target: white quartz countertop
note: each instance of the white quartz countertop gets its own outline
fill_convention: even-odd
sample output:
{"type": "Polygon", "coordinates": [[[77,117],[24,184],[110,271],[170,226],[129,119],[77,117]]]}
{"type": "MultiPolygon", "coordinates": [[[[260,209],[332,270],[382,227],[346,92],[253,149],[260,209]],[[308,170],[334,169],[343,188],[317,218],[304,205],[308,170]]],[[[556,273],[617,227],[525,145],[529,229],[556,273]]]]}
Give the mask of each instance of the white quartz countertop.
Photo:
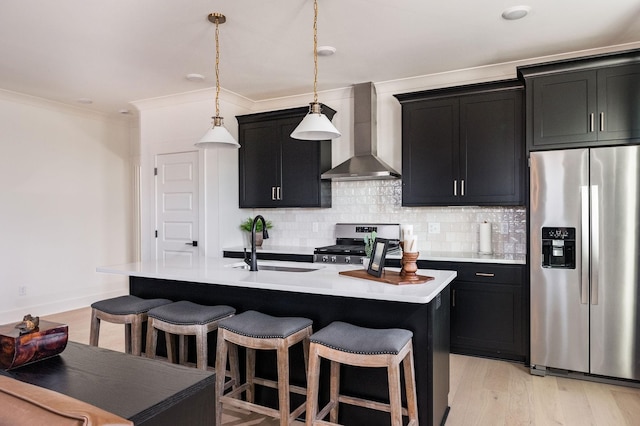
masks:
{"type": "MultiPolygon", "coordinates": [[[[154,261],[132,263],[119,265],[97,267],[97,272],[150,278],[226,285],[231,286],[327,295],[423,304],[428,303],[445,288],[458,274],[454,271],[418,269],[418,275],[431,276],[435,279],[422,284],[395,285],[341,275],[339,271],[361,269],[361,266],[343,265],[332,265],[316,263],[276,261],[258,261],[258,265],[271,266],[280,266],[313,269],[307,272],[288,272],[268,270],[251,271],[240,268],[245,263],[238,259],[224,258],[202,258],[193,266],[173,266],[154,261]]],[[[387,268],[398,272],[399,268],[387,268]]]]}
{"type": "MultiPolygon", "coordinates": [[[[473,252],[448,252],[426,251],[421,251],[418,260],[456,262],[488,263],[507,264],[526,264],[526,254],[502,254],[498,253],[488,254],[481,254],[473,252]]],[[[257,249],[257,253],[265,253],[289,255],[313,255],[314,248],[301,246],[273,246],[266,244],[262,247],[257,249]]],[[[224,248],[223,251],[238,252],[243,252],[244,248],[240,246],[224,248]]],[[[402,258],[400,253],[388,255],[388,258],[402,258]]]]}

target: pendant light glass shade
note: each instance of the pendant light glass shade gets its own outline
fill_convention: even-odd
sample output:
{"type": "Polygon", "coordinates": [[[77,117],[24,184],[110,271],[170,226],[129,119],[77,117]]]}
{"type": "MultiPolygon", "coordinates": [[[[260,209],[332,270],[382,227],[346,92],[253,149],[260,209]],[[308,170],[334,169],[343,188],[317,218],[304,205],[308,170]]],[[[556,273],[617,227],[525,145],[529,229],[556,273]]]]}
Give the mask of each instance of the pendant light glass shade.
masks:
{"type": "Polygon", "coordinates": [[[205,135],[194,145],[199,148],[216,148],[220,147],[235,148],[239,148],[240,146],[227,129],[223,125],[223,119],[220,115],[219,110],[219,94],[220,90],[219,67],[219,24],[226,22],[226,18],[223,14],[217,13],[211,13],[208,17],[209,21],[215,24],[215,45],[216,49],[215,64],[216,86],[216,94],[215,98],[216,114],[212,119],[212,128],[208,130],[205,135]]]}
{"type": "Polygon", "coordinates": [[[240,146],[227,129],[223,126],[222,117],[212,117],[213,121],[213,125],[195,145],[197,148],[215,148],[220,147],[235,148],[239,148],[240,146]]]}
{"type": "Polygon", "coordinates": [[[313,45],[314,69],[314,100],[310,105],[309,113],[304,118],[300,124],[294,130],[290,136],[295,139],[306,140],[325,140],[337,138],[342,135],[331,122],[321,111],[321,107],[318,101],[317,90],[318,61],[317,42],[317,29],[318,7],[317,0],[314,0],[313,45]]]}
{"type": "Polygon", "coordinates": [[[295,139],[306,140],[325,140],[337,138],[341,136],[341,134],[327,117],[327,116],[321,113],[321,107],[319,103],[311,103],[309,113],[304,117],[302,121],[295,129],[290,136],[295,139]]]}

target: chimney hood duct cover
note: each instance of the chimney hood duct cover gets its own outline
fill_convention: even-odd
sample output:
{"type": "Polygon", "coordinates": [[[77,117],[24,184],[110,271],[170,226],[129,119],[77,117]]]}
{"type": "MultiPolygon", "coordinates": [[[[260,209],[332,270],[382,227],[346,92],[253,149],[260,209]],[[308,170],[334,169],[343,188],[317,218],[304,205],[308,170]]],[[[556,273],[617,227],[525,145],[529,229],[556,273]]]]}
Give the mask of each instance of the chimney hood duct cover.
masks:
{"type": "Polygon", "coordinates": [[[399,173],[377,157],[377,116],[376,93],[374,84],[369,82],[354,85],[354,156],[337,166],[321,175],[321,179],[331,179],[336,181],[357,180],[396,179],[400,177],[399,173]]]}

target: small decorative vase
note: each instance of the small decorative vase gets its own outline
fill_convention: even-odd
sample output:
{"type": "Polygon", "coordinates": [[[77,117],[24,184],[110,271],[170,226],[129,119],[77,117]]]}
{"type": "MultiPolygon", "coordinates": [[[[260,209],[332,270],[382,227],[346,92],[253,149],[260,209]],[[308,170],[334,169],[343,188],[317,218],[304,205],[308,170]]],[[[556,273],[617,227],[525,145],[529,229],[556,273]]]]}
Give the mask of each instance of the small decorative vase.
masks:
{"type": "Polygon", "coordinates": [[[401,263],[402,267],[399,275],[409,280],[417,280],[419,279],[416,273],[418,269],[417,264],[417,260],[419,256],[419,252],[409,253],[403,252],[402,257],[401,263]]]}
{"type": "MultiPolygon", "coordinates": [[[[256,247],[262,247],[263,241],[263,236],[262,232],[256,232],[256,238],[255,243],[256,241],[256,247]]],[[[245,233],[246,236],[244,240],[246,245],[246,247],[251,247],[251,232],[246,231],[248,232],[245,233]]]]}

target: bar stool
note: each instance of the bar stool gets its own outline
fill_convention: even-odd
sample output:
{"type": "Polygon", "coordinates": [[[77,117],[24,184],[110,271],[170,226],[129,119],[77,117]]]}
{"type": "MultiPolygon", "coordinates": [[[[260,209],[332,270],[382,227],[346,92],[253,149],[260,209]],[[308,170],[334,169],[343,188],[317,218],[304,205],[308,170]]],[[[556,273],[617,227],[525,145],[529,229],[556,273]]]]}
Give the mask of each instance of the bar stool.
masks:
{"type": "Polygon", "coordinates": [[[91,315],[90,338],[90,346],[98,346],[100,327],[101,320],[112,323],[125,325],[125,349],[126,353],[140,356],[142,349],[142,325],[147,319],[147,313],[150,309],[167,304],[172,303],[172,301],[167,299],[144,299],[131,295],[117,297],[98,301],[91,305],[92,311],[91,315]]]}
{"type": "Polygon", "coordinates": [[[377,329],[365,328],[337,321],[310,336],[310,354],[307,384],[308,388],[306,414],[306,425],[327,424],[337,424],[339,402],[387,412],[391,413],[391,425],[402,426],[402,415],[408,415],[409,420],[408,425],[418,426],[418,417],[413,354],[412,349],[412,332],[404,329],[377,329]],[[386,367],[388,376],[390,404],[388,404],[340,394],[340,364],[364,367],[386,367]],[[318,394],[321,357],[330,360],[330,402],[318,413],[318,394]],[[401,401],[400,362],[403,365],[407,403],[408,407],[403,409],[401,401]],[[322,421],[328,413],[330,417],[330,422],[322,421]]]}
{"type": "Polygon", "coordinates": [[[289,425],[305,410],[305,403],[291,411],[290,406],[290,392],[306,395],[306,389],[289,384],[289,348],[298,343],[303,342],[305,368],[308,362],[309,338],[312,332],[312,320],[298,317],[275,317],[254,311],[247,311],[219,323],[216,362],[217,369],[221,368],[226,359],[228,350],[239,346],[246,347],[246,381],[224,396],[223,378],[216,376],[216,426],[222,425],[222,406],[225,404],[280,419],[280,426],[289,425]],[[277,381],[255,377],[256,350],[277,350],[277,381]],[[278,389],[278,410],[254,403],[254,392],[255,384],[278,389]],[[240,395],[246,391],[246,401],[240,400],[240,395]]]}
{"type": "Polygon", "coordinates": [[[179,335],[179,359],[181,364],[186,364],[187,358],[187,336],[192,335],[196,338],[196,367],[205,371],[208,367],[208,333],[217,329],[220,320],[233,316],[235,312],[234,308],[226,305],[206,306],[187,301],[179,301],[149,310],[148,315],[147,337],[146,342],[146,355],[150,358],[155,358],[157,345],[157,338],[158,330],[165,331],[168,362],[175,363],[175,348],[171,335],[179,335]]]}

